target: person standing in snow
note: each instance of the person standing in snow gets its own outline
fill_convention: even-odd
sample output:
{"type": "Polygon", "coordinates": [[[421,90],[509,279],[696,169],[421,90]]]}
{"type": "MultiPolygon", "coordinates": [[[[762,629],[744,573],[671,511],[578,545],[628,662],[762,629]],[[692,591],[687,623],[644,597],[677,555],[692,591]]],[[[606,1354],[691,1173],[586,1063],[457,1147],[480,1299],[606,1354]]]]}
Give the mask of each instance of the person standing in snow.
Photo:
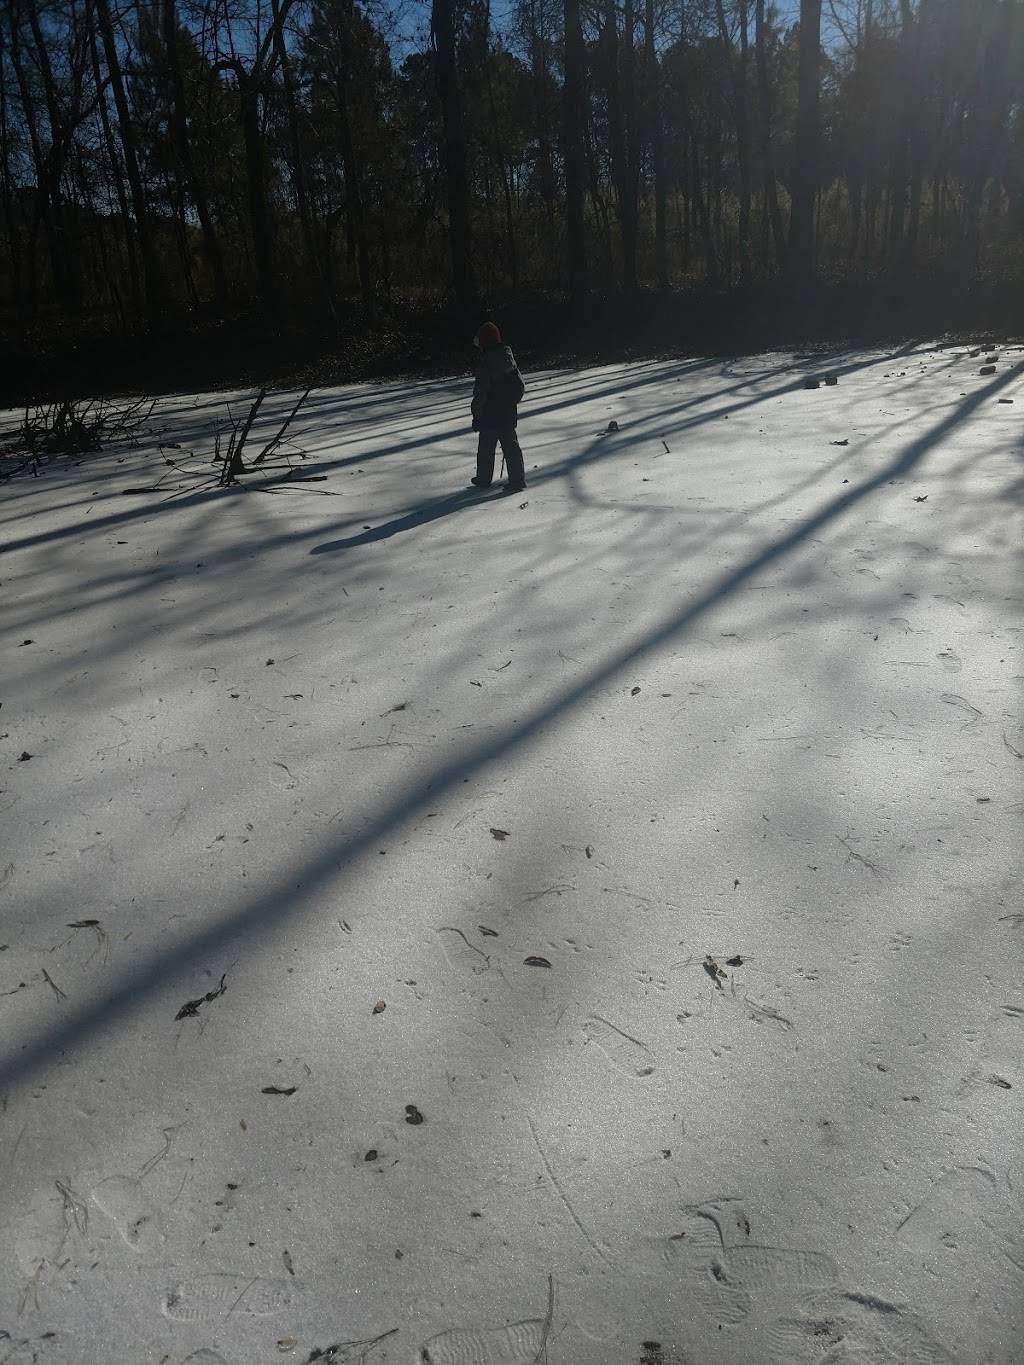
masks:
{"type": "Polygon", "coordinates": [[[508,480],[504,486],[504,492],[513,493],[523,490],[526,486],[523,454],[516,433],[518,418],[517,408],[525,389],[513,352],[502,341],[499,329],[493,322],[485,322],[479,330],[473,342],[480,352],[472,399],[472,430],[479,433],[476,476],[470,480],[476,488],[487,488],[493,483],[496,446],[500,443],[508,472],[508,480]]]}

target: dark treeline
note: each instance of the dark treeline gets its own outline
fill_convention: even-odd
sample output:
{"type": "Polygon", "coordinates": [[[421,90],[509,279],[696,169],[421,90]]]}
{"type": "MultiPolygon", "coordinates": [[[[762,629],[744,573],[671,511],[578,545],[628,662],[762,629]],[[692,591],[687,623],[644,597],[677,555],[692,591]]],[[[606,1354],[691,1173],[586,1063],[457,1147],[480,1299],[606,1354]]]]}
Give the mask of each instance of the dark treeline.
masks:
{"type": "Polygon", "coordinates": [[[258,309],[272,325],[302,317],[336,329],[375,324],[448,299],[468,318],[485,301],[694,290],[740,291],[783,285],[982,281],[1018,274],[1024,237],[1024,8],[1020,0],[835,0],[803,0],[780,11],[763,0],[518,0],[498,31],[486,0],[434,0],[418,45],[399,41],[377,0],[5,0],[0,11],[0,308],[15,327],[101,316],[130,336],[188,315],[258,309]]]}

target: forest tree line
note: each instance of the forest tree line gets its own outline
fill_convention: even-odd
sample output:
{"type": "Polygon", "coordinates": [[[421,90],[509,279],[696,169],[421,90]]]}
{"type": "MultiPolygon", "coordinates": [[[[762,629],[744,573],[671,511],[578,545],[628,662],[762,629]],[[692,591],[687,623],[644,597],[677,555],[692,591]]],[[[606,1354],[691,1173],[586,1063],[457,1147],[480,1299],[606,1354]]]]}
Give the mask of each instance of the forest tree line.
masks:
{"type": "Polygon", "coordinates": [[[260,307],[270,320],[299,313],[370,322],[418,304],[450,297],[468,315],[481,299],[707,287],[740,290],[765,282],[991,278],[1018,268],[1024,243],[1024,3],[1020,0],[826,0],[800,0],[781,10],[762,0],[517,0],[498,26],[486,0],[436,0],[422,15],[419,41],[401,40],[381,0],[6,0],[0,14],[0,310],[17,320],[108,313],[128,331],[190,309],[260,307]]]}

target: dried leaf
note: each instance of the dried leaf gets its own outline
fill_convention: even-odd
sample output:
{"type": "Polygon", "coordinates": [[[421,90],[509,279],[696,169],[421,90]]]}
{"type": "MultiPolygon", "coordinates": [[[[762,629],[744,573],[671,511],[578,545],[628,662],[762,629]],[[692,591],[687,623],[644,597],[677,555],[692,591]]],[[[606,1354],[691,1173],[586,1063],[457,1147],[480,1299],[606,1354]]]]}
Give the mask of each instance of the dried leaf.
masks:
{"type": "Polygon", "coordinates": [[[715,960],[714,958],[709,955],[705,957],[702,965],[705,971],[713,980],[717,989],[722,990],[722,980],[726,979],[727,975],[715,960]]]}
{"type": "Polygon", "coordinates": [[[202,1005],[212,1001],[225,993],[226,989],[226,974],[223,974],[217,988],[202,997],[186,1002],[181,1008],[175,1017],[176,1021],[189,1017],[193,1017],[197,1015],[202,1005]]]}

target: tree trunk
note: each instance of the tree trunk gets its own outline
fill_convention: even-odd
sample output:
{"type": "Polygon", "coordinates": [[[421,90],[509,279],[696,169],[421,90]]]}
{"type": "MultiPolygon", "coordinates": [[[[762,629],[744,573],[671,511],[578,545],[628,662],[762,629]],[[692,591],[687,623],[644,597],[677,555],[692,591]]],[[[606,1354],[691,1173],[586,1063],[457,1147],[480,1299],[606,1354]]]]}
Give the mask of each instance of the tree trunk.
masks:
{"type": "Polygon", "coordinates": [[[798,102],[788,252],[788,272],[791,283],[801,285],[809,284],[814,278],[814,207],[818,178],[820,31],[822,0],[800,0],[798,75],[798,102]]]}
{"type": "Polygon", "coordinates": [[[598,173],[592,130],[588,129],[586,148],[586,167],[589,192],[594,212],[599,228],[599,239],[601,243],[606,286],[613,289],[616,278],[611,226],[609,209],[602,194],[598,173]]]}
{"type": "Polygon", "coordinates": [[[749,288],[751,280],[750,237],[751,203],[751,185],[747,83],[748,53],[749,44],[748,35],[747,0],[738,0],[740,23],[740,55],[738,64],[734,59],[722,0],[716,0],[719,28],[732,88],[737,147],[739,191],[739,237],[740,283],[742,288],[749,288]]]}
{"type": "MultiPolygon", "coordinates": [[[[348,45],[343,43],[343,52],[336,75],[337,94],[341,129],[342,159],[345,181],[347,212],[346,220],[350,244],[354,249],[357,264],[363,313],[367,325],[374,326],[376,318],[376,286],[372,267],[364,201],[361,169],[353,135],[349,68],[344,52],[348,45]]],[[[345,10],[350,26],[354,16],[353,5],[349,0],[345,10]]]]}
{"type": "Polygon", "coordinates": [[[766,44],[765,0],[755,0],[755,57],[757,76],[759,113],[758,124],[764,195],[770,221],[777,265],[780,272],[784,269],[786,257],[786,237],[778,198],[772,139],[772,124],[773,116],[766,44]]]}
{"type": "Polygon", "coordinates": [[[637,284],[637,258],[639,210],[640,134],[636,95],[635,11],[634,0],[624,0],[623,60],[622,65],[622,102],[625,139],[624,179],[621,212],[623,243],[623,284],[627,292],[635,291],[637,284]]]}
{"type": "MultiPolygon", "coordinates": [[[[82,283],[77,240],[70,231],[64,205],[63,181],[70,130],[76,115],[80,86],[75,87],[70,110],[63,112],[58,98],[46,39],[43,35],[36,0],[27,0],[27,13],[37,55],[37,63],[42,77],[48,119],[50,127],[50,146],[45,165],[45,175],[53,222],[62,255],[62,266],[67,296],[74,311],[82,307],[82,283]]],[[[73,59],[73,79],[79,72],[73,59]]]]}
{"type": "MultiPolygon", "coordinates": [[[[111,127],[105,95],[101,93],[98,105],[101,125],[110,166],[110,171],[120,211],[127,263],[133,320],[133,326],[138,327],[142,314],[142,294],[131,218],[115,141],[111,127]]],[[[89,30],[90,52],[97,91],[102,91],[103,84],[95,28],[90,23],[89,30]]]]}
{"type": "Polygon", "coordinates": [[[97,18],[118,119],[126,171],[142,262],[147,314],[151,324],[160,323],[165,297],[165,290],[153,239],[136,147],[135,137],[107,0],[94,0],[97,18]]]}
{"type": "Polygon", "coordinates": [[[280,73],[291,147],[290,169],[300,221],[303,244],[308,269],[315,279],[322,280],[322,273],[313,231],[304,148],[300,131],[293,79],[285,47],[279,0],[271,0],[275,57],[280,73]]]}
{"type": "MultiPolygon", "coordinates": [[[[51,155],[44,151],[35,100],[28,79],[21,52],[18,14],[13,5],[9,12],[10,34],[10,55],[17,82],[36,173],[37,211],[43,230],[50,262],[54,290],[59,306],[66,312],[75,312],[82,306],[75,254],[69,254],[64,225],[59,168],[55,177],[53,150],[57,135],[51,124],[51,155]]],[[[39,56],[44,69],[49,70],[45,49],[39,56]]]]}
{"type": "Polygon", "coordinates": [[[23,293],[23,270],[20,246],[20,228],[14,212],[14,197],[12,192],[11,153],[5,54],[5,36],[0,29],[0,171],[7,243],[15,308],[19,329],[23,328],[25,320],[25,303],[23,293]]]}
{"type": "Polygon", "coordinates": [[[186,100],[180,58],[176,0],[163,0],[162,22],[167,67],[171,82],[170,131],[178,163],[179,173],[187,188],[199,221],[205,254],[210,271],[217,305],[223,309],[227,301],[227,287],[223,255],[213,223],[205,190],[196,171],[191,152],[187,122],[186,100]]]}
{"type": "Polygon", "coordinates": [[[719,267],[709,211],[702,187],[701,178],[699,146],[689,117],[687,114],[688,133],[691,145],[692,167],[691,179],[693,198],[697,213],[697,220],[705,255],[705,268],[707,283],[711,289],[717,289],[719,282],[719,267]]]}
{"type": "Polygon", "coordinates": [[[244,72],[239,64],[236,70],[238,80],[245,154],[248,209],[256,268],[262,300],[271,321],[278,321],[280,311],[274,255],[272,228],[266,190],[263,144],[259,123],[259,88],[256,78],[244,72]]]}
{"type": "MultiPolygon", "coordinates": [[[[506,157],[498,119],[493,80],[492,56],[488,31],[487,42],[484,57],[489,108],[496,164],[500,173],[505,211],[505,229],[509,258],[512,293],[517,295],[519,287],[516,231],[510,170],[506,157]]],[[[490,12],[488,0],[487,19],[489,30],[490,12]]]]}
{"type": "Polygon", "coordinates": [[[668,272],[666,214],[667,194],[664,139],[664,126],[661,93],[661,80],[656,51],[654,25],[654,0],[645,0],[645,85],[647,90],[649,135],[651,143],[655,206],[655,269],[658,290],[665,292],[668,288],[668,272]]]}
{"type": "Polygon", "coordinates": [[[457,64],[454,0],[432,0],[431,39],[435,56],[435,72],[442,117],[444,146],[443,155],[446,177],[449,224],[449,237],[455,302],[462,321],[471,326],[477,310],[477,305],[472,263],[471,229],[466,148],[462,103],[457,64]]]}
{"type": "Polygon", "coordinates": [[[549,254],[554,257],[556,240],[555,219],[556,185],[552,147],[552,138],[548,118],[548,68],[545,33],[537,15],[538,0],[529,0],[529,41],[534,100],[534,123],[538,152],[537,163],[539,188],[546,215],[549,254]]]}
{"type": "MultiPolygon", "coordinates": [[[[616,0],[605,0],[603,25],[600,43],[602,49],[606,94],[608,141],[612,180],[617,204],[620,227],[625,240],[625,228],[627,189],[626,149],[622,118],[622,105],[620,83],[616,0]]],[[[623,261],[625,265],[625,243],[623,239],[623,261]]]]}
{"type": "Polygon", "coordinates": [[[564,129],[563,133],[567,213],[567,244],[569,291],[573,304],[579,304],[587,292],[588,284],[584,206],[586,172],[584,146],[584,101],[585,51],[580,15],[579,0],[564,0],[565,44],[565,79],[563,95],[564,129]]]}
{"type": "Polygon", "coordinates": [[[912,59],[912,38],[913,18],[910,0],[899,0],[901,27],[898,42],[898,97],[894,152],[890,173],[888,246],[889,250],[889,269],[899,275],[902,269],[906,211],[907,205],[908,149],[911,123],[914,117],[914,101],[912,59]]]}

